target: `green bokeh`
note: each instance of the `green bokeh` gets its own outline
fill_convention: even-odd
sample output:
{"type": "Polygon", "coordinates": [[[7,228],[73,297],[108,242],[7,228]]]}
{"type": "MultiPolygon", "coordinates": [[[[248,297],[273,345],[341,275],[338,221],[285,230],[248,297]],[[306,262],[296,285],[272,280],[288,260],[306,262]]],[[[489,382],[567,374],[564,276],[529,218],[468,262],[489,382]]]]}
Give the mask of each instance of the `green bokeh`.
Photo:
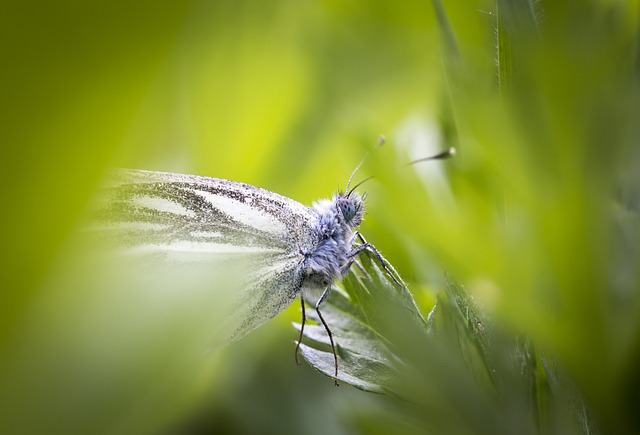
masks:
{"type": "MultiPolygon", "coordinates": [[[[251,183],[308,204],[344,186],[352,170],[383,133],[389,143],[371,155],[358,177],[377,175],[368,185],[368,216],[361,230],[405,277],[424,311],[429,310],[445,269],[466,285],[487,311],[553,354],[588,400],[603,430],[632,433],[640,428],[633,406],[640,387],[640,310],[638,278],[640,154],[638,55],[640,8],[638,1],[531,2],[511,1],[324,1],[63,2],[4,2],[0,22],[0,44],[4,65],[0,73],[3,219],[2,289],[0,295],[0,418],[13,433],[145,433],[180,430],[252,433],[318,433],[385,432],[381,412],[377,429],[366,421],[383,400],[347,387],[336,389],[330,381],[293,361],[295,306],[239,343],[196,362],[184,357],[189,343],[151,352],[135,347],[135,338],[150,337],[162,344],[172,325],[125,340],[126,333],[93,315],[127,303],[123,288],[109,295],[84,294],[83,276],[55,275],[69,241],[97,185],[109,167],[130,167],[207,175],[251,183]],[[401,167],[403,163],[450,146],[459,150],[452,161],[401,167]]],[[[194,320],[166,341],[179,344],[194,320]]],[[[145,319],[144,306],[132,310],[145,319]]]]}

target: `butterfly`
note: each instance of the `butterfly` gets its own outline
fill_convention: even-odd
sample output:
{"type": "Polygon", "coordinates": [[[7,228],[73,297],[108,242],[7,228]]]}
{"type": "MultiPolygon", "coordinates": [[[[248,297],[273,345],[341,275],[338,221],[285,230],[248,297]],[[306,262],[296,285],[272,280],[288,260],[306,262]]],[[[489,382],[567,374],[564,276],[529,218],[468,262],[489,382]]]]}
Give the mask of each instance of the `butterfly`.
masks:
{"type": "Polygon", "coordinates": [[[403,285],[401,279],[373,245],[366,241],[358,230],[365,213],[365,196],[355,191],[367,178],[351,188],[351,181],[363,162],[352,173],[345,190],[307,206],[271,191],[243,183],[216,178],[154,171],[123,169],[116,171],[104,190],[101,205],[96,212],[97,219],[108,231],[109,237],[116,240],[132,255],[171,268],[187,267],[192,271],[199,267],[222,268],[243,263],[241,282],[235,295],[229,318],[219,332],[225,342],[238,340],[282,311],[298,297],[302,308],[302,320],[295,352],[296,363],[306,321],[305,300],[311,300],[328,336],[333,353],[336,379],[338,375],[338,359],[332,331],[322,315],[321,308],[333,285],[348,273],[360,252],[369,251],[398,285],[403,285]]]}

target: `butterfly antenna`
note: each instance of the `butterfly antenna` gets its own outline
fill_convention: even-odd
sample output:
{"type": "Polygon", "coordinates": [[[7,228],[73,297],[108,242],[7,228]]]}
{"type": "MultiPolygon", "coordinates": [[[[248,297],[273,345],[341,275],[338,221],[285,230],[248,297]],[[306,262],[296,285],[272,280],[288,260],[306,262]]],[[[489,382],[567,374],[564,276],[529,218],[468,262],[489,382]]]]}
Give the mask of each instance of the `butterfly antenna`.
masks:
{"type": "Polygon", "coordinates": [[[357,188],[367,181],[375,177],[373,175],[366,178],[358,183],[350,190],[349,189],[345,196],[348,197],[354,192],[356,188],[357,188]]]}
{"type": "Polygon", "coordinates": [[[456,149],[452,147],[447,150],[441,152],[435,155],[415,160],[408,163],[402,166],[407,166],[415,164],[420,162],[432,160],[439,160],[446,159],[452,157],[456,154],[456,149]]]}
{"type": "MultiPolygon", "coordinates": [[[[365,156],[353,171],[347,183],[346,187],[346,191],[350,193],[358,186],[362,184],[365,181],[358,183],[354,188],[350,190],[350,185],[354,177],[357,172],[367,159],[371,153],[370,149],[365,155],[365,156]]],[[[384,135],[380,135],[377,142],[373,149],[376,149],[384,144],[386,140],[384,135]]],[[[371,178],[370,176],[367,180],[371,178]]]]}

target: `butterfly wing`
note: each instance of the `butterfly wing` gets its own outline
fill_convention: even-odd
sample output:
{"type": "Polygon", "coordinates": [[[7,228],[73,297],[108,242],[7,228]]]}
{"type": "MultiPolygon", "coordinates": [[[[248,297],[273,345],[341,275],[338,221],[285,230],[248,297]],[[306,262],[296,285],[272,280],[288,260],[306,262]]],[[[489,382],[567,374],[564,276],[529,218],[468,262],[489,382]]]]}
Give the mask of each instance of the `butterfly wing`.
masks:
{"type": "Polygon", "coordinates": [[[233,270],[242,277],[221,330],[216,335],[216,341],[223,342],[239,339],[284,309],[296,296],[302,284],[302,249],[313,244],[313,226],[316,216],[311,208],[275,193],[246,184],[219,179],[170,173],[135,170],[118,170],[108,183],[93,216],[94,235],[109,245],[117,246],[121,253],[145,265],[156,265],[159,269],[181,271],[190,277],[207,270],[233,270]]]}

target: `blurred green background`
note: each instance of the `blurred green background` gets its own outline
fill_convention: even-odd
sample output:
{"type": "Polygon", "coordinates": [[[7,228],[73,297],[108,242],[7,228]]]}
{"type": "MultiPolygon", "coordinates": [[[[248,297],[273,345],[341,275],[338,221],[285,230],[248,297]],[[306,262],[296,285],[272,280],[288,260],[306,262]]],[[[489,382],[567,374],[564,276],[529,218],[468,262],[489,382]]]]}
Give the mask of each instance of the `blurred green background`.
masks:
{"type": "MultiPolygon", "coordinates": [[[[129,332],[126,318],[95,319],[115,306],[128,308],[144,324],[145,301],[130,304],[124,291],[96,295],[104,286],[86,287],[73,271],[58,272],[71,235],[108,167],[128,167],[206,175],[251,183],[308,204],[344,186],[352,170],[383,133],[389,143],[371,155],[358,177],[377,176],[361,189],[368,191],[368,216],[361,229],[408,282],[425,314],[431,308],[445,269],[463,283],[488,313],[553,356],[589,405],[598,429],[605,433],[640,433],[640,384],[639,217],[640,196],[639,47],[640,1],[604,0],[575,2],[479,1],[205,1],[63,2],[4,1],[0,15],[2,184],[2,290],[0,300],[0,433],[382,433],[401,430],[420,433],[422,428],[397,418],[397,401],[334,384],[305,365],[296,368],[293,359],[295,332],[289,322],[300,319],[297,305],[235,345],[200,359],[186,358],[179,345],[195,321],[171,335],[167,325],[129,332]],[[452,161],[399,166],[453,145],[459,154],[452,161]]],[[[447,375],[443,372],[424,373],[424,380],[447,375]]]]}

